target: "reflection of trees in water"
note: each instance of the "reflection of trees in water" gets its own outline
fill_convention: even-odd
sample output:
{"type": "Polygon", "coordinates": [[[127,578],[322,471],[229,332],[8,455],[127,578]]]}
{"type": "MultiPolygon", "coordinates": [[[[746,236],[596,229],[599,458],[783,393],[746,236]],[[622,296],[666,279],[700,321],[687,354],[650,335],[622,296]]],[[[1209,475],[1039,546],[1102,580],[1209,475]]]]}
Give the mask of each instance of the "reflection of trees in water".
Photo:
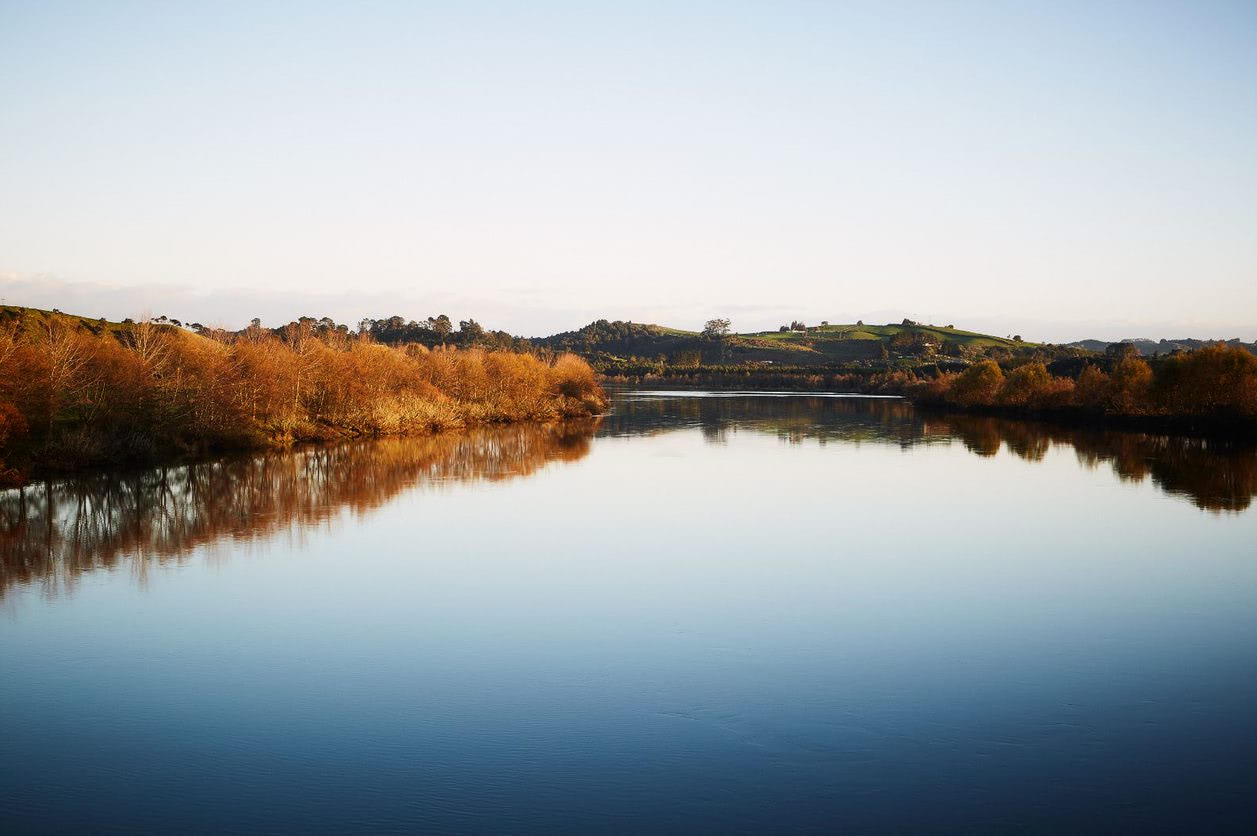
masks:
{"type": "Polygon", "coordinates": [[[614,411],[604,422],[600,434],[614,436],[639,435],[697,426],[709,442],[725,441],[729,433],[743,429],[774,434],[792,444],[806,440],[831,441],[879,440],[910,444],[946,436],[931,432],[930,426],[905,400],[882,398],[833,398],[793,395],[788,397],[740,396],[689,397],[630,395],[616,401],[614,411]]]}
{"type": "Polygon", "coordinates": [[[1250,446],[1201,438],[1061,427],[1023,421],[968,415],[949,415],[942,418],[969,449],[981,455],[992,455],[1002,443],[1013,453],[1029,461],[1041,461],[1051,445],[1068,445],[1074,449],[1080,462],[1091,468],[1107,462],[1122,481],[1140,482],[1147,478],[1167,493],[1189,497],[1199,508],[1215,511],[1240,511],[1248,508],[1257,492],[1257,450],[1250,446]]]}
{"type": "Polygon", "coordinates": [[[85,570],[116,567],[129,557],[132,570],[142,575],[154,560],[177,560],[199,546],[262,539],[291,526],[302,528],[327,520],[347,508],[359,512],[378,507],[409,487],[423,482],[494,480],[529,474],[550,460],[577,460],[588,453],[593,432],[615,436],[649,435],[684,428],[698,428],[708,440],[718,442],[739,431],[767,433],[788,441],[882,442],[905,446],[958,439],[976,455],[993,456],[1003,447],[1027,461],[1041,461],[1053,445],[1069,445],[1087,467],[1108,463],[1122,480],[1139,481],[1149,478],[1165,492],[1189,497],[1198,507],[1215,511],[1248,509],[1257,491],[1257,450],[1202,439],[1068,428],[992,417],[918,413],[906,401],[804,397],[630,397],[617,401],[616,410],[599,428],[593,421],[552,426],[516,425],[427,437],[360,442],[123,474],[111,473],[0,492],[0,595],[16,582],[44,581],[51,589],[70,584],[85,570]]]}
{"type": "Polygon", "coordinates": [[[160,561],[181,558],[197,547],[225,540],[244,541],[260,539],[291,526],[306,527],[331,518],[347,508],[360,513],[380,506],[407,488],[421,482],[497,480],[526,475],[553,460],[577,460],[588,453],[596,422],[572,422],[558,425],[511,425],[424,437],[355,442],[123,474],[109,473],[0,492],[0,595],[15,583],[42,580],[53,589],[70,584],[84,571],[115,567],[125,558],[135,558],[132,569],[143,575],[151,558],[160,561]]]}
{"type": "Polygon", "coordinates": [[[1247,509],[1257,494],[1257,449],[1196,438],[1064,427],[1019,420],[960,414],[921,413],[904,400],[851,398],[732,396],[708,397],[630,396],[617,402],[615,414],[606,421],[601,432],[610,435],[645,434],[698,426],[708,441],[720,441],[740,429],[773,434],[794,444],[806,439],[846,441],[878,441],[908,446],[957,438],[975,455],[994,456],[1003,448],[1028,461],[1042,461],[1052,445],[1068,445],[1076,450],[1079,460],[1091,468],[1107,461],[1122,480],[1139,481],[1149,478],[1165,492],[1188,497],[1200,508],[1216,511],[1247,509]]]}

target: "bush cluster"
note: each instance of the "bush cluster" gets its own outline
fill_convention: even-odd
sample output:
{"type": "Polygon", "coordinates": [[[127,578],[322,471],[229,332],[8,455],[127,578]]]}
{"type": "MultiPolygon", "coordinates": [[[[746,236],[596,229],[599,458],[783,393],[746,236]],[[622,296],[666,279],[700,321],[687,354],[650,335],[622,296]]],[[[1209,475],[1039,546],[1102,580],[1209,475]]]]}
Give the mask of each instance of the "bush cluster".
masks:
{"type": "Polygon", "coordinates": [[[1010,408],[1034,411],[1057,411],[1072,410],[1123,416],[1201,417],[1245,421],[1257,420],[1257,356],[1243,349],[1225,344],[1217,344],[1158,360],[1154,366],[1137,356],[1123,355],[1106,371],[1094,364],[1086,365],[1075,378],[1052,375],[1042,362],[1029,362],[1006,371],[992,359],[983,360],[958,373],[943,373],[932,379],[908,383],[903,391],[918,400],[965,408],[1010,408]]]}
{"type": "Polygon", "coordinates": [[[586,361],[569,354],[550,359],[534,354],[474,349],[429,349],[421,345],[383,346],[368,338],[297,322],[278,333],[256,327],[237,333],[204,331],[201,336],[172,326],[143,322],[114,330],[90,328],[65,316],[6,324],[0,331],[0,475],[12,483],[21,475],[3,461],[40,464],[49,471],[103,463],[150,461],[167,455],[218,449],[247,448],[333,438],[432,432],[482,423],[553,419],[594,414],[605,407],[605,397],[586,361]]]}

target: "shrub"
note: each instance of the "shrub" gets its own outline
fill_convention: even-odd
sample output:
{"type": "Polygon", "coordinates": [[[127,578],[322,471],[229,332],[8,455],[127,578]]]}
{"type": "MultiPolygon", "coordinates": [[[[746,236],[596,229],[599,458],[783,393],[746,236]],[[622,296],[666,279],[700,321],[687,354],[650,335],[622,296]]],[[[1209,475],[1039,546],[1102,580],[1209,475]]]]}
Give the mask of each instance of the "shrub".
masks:
{"type": "Polygon", "coordinates": [[[1053,377],[1042,362],[1036,361],[1019,366],[1008,375],[1000,393],[999,401],[1002,405],[1026,407],[1032,409],[1058,409],[1068,405],[1072,397],[1074,386],[1072,379],[1053,377]]]}
{"type": "Polygon", "coordinates": [[[1182,414],[1222,413],[1257,419],[1257,357],[1244,349],[1224,344],[1216,344],[1168,358],[1164,361],[1154,387],[1156,400],[1172,413],[1182,414]]]}
{"type": "Polygon", "coordinates": [[[989,406],[995,404],[1004,382],[1004,376],[997,362],[988,359],[972,365],[955,378],[947,395],[948,402],[964,407],[989,406]]]}
{"type": "Polygon", "coordinates": [[[1074,404],[1087,410],[1100,411],[1106,408],[1109,400],[1112,384],[1107,374],[1094,365],[1088,364],[1083,369],[1075,383],[1074,390],[1074,404]]]}
{"type": "Polygon", "coordinates": [[[1145,414],[1151,411],[1150,393],[1153,379],[1153,373],[1148,363],[1138,357],[1127,354],[1117,363],[1110,375],[1112,384],[1108,407],[1111,412],[1130,415],[1145,414]]]}

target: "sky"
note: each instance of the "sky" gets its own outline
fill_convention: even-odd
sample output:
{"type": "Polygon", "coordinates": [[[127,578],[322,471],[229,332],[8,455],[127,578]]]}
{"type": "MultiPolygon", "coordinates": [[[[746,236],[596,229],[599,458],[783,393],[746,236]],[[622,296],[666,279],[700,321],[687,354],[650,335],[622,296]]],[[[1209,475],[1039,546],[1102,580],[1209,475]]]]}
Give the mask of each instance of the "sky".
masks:
{"type": "Polygon", "coordinates": [[[930,2],[336,3],[0,2],[0,296],[4,301],[116,318],[147,313],[238,327],[256,315],[272,325],[303,316],[423,318],[442,313],[528,336],[573,329],[599,317],[691,327],[724,315],[742,332],[789,322],[915,319],[1040,340],[1185,336],[1257,339],[1257,2],[930,2]]]}

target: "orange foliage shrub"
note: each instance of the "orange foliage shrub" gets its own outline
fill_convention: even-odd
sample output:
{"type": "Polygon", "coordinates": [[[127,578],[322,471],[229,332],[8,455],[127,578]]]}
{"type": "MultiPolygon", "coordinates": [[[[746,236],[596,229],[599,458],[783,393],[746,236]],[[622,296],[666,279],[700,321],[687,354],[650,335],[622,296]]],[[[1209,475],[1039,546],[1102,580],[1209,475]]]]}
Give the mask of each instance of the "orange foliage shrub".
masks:
{"type": "Polygon", "coordinates": [[[1111,388],[1108,407],[1111,411],[1118,414],[1130,415],[1149,414],[1153,408],[1150,399],[1153,376],[1150,366],[1143,360],[1137,357],[1128,356],[1120,360],[1110,374],[1111,388]]]}
{"type": "Polygon", "coordinates": [[[1026,363],[1014,369],[1007,375],[999,395],[999,402],[1004,405],[1025,406],[1031,402],[1039,391],[1046,388],[1049,384],[1051,376],[1042,362],[1026,363]]]}
{"type": "Polygon", "coordinates": [[[1239,347],[1218,344],[1166,359],[1154,387],[1158,401],[1175,414],[1204,414],[1216,412],[1257,419],[1257,356],[1239,347]]]}
{"type": "Polygon", "coordinates": [[[606,407],[606,401],[592,369],[583,359],[573,354],[561,354],[554,362],[549,370],[549,384],[560,399],[560,407],[564,415],[577,415],[583,412],[596,413],[606,407]]]}
{"type": "Polygon", "coordinates": [[[913,400],[931,404],[940,404],[944,402],[958,375],[950,372],[943,372],[935,377],[917,381],[904,388],[903,392],[913,400]]]}
{"type": "Polygon", "coordinates": [[[531,354],[445,349],[430,351],[421,346],[386,347],[336,331],[318,332],[307,324],[291,326],[278,335],[255,326],[238,335],[220,333],[212,339],[171,327],[142,323],[114,333],[94,331],[54,317],[19,332],[0,329],[0,459],[20,448],[53,467],[150,458],[166,453],[348,436],[423,433],[478,423],[550,419],[593,414],[605,407],[605,397],[587,362],[568,354],[549,362],[531,354]]]}
{"type": "Polygon", "coordinates": [[[1074,384],[1071,379],[1052,376],[1042,362],[1031,362],[1016,368],[1007,376],[999,396],[999,403],[1006,406],[1016,406],[1034,409],[1058,409],[1068,405],[1073,396],[1074,384]]]}
{"type": "Polygon", "coordinates": [[[989,406],[995,404],[1005,380],[1002,370],[994,360],[987,359],[971,366],[955,378],[946,396],[948,402],[962,407],[989,406]]]}
{"type": "Polygon", "coordinates": [[[1074,389],[1074,405],[1097,412],[1107,408],[1111,389],[1111,382],[1107,374],[1094,365],[1088,364],[1084,368],[1075,382],[1074,389]]]}
{"type": "Polygon", "coordinates": [[[975,364],[958,375],[946,375],[908,387],[906,392],[924,402],[944,402],[966,408],[991,406],[1035,410],[1076,410],[1126,416],[1199,416],[1231,422],[1257,420],[1257,357],[1239,346],[1217,344],[1160,360],[1155,368],[1131,351],[1120,353],[1108,374],[1094,365],[1086,365],[1075,380],[1052,376],[1042,362],[1030,362],[1013,369],[1006,376],[992,359],[975,364]]]}

